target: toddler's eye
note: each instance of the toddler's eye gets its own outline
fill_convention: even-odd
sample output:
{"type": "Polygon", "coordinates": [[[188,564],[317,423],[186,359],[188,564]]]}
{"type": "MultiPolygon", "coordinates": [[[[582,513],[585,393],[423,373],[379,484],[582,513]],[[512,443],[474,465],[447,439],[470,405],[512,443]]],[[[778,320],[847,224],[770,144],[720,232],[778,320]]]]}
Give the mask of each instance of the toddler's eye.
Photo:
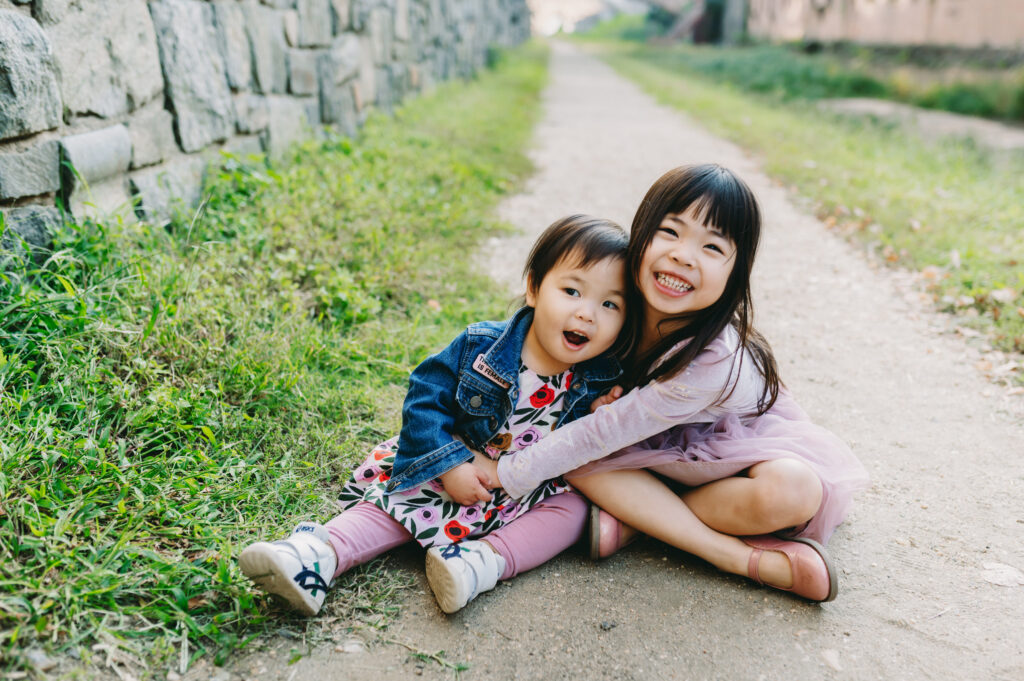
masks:
{"type": "Polygon", "coordinates": [[[668,235],[673,237],[677,237],[678,233],[673,228],[667,227],[661,226],[663,227],[659,227],[657,231],[662,232],[668,235]]]}
{"type": "Polygon", "coordinates": [[[707,244],[705,247],[719,253],[723,253],[724,255],[724,251],[718,245],[714,244],[707,244]]]}
{"type": "Polygon", "coordinates": [[[580,295],[577,289],[569,287],[567,287],[562,290],[568,295],[571,296],[576,297],[580,295]]]}
{"type": "Polygon", "coordinates": [[[619,305],[612,301],[604,301],[603,306],[609,309],[616,310],[620,310],[619,305]]]}

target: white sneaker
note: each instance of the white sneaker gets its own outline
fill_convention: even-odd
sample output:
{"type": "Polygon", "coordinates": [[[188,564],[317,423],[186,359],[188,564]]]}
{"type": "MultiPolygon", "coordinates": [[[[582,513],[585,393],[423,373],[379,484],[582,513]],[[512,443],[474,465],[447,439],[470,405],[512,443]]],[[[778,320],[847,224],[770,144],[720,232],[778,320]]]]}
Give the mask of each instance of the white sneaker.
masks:
{"type": "Polygon", "coordinates": [[[447,613],[453,613],[458,611],[479,594],[493,589],[505,570],[505,559],[480,540],[472,540],[441,547],[433,547],[428,550],[426,558],[426,570],[427,578],[441,609],[447,613]]]}
{"type": "Polygon", "coordinates": [[[329,586],[337,566],[337,556],[328,541],[329,536],[326,527],[316,523],[304,522],[296,526],[289,538],[270,543],[266,542],[257,542],[244,549],[239,557],[239,565],[243,573],[265,591],[283,597],[292,607],[308,616],[316,615],[323,604],[329,586]]]}

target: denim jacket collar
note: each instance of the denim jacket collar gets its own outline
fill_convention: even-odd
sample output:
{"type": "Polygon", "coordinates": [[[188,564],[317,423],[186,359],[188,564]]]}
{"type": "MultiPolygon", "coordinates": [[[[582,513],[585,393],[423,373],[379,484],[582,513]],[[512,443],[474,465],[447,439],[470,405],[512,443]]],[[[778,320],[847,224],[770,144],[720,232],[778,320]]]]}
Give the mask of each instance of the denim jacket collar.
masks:
{"type": "MultiPolygon", "coordinates": [[[[515,313],[502,333],[483,358],[484,362],[504,380],[512,385],[517,384],[522,351],[525,345],[526,337],[534,316],[533,308],[524,306],[515,313]]],[[[576,375],[584,380],[612,380],[619,377],[623,372],[618,362],[608,354],[605,353],[582,363],[576,367],[576,375]]]]}

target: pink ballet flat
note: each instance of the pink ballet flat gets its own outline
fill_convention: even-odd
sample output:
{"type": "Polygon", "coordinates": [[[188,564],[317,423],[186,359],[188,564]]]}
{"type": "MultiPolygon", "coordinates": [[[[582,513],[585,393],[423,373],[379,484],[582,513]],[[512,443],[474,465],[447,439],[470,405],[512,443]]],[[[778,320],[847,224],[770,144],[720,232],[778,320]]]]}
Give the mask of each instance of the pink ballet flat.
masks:
{"type": "Polygon", "coordinates": [[[637,533],[625,540],[622,539],[624,526],[619,520],[596,505],[592,504],[590,508],[588,524],[589,548],[591,559],[597,560],[609,557],[625,546],[633,542],[641,533],[637,533]]]}
{"type": "Polygon", "coordinates": [[[818,543],[810,539],[794,538],[786,541],[770,535],[739,537],[743,542],[754,548],[748,563],[748,576],[760,584],[790,592],[812,601],[826,602],[834,600],[838,591],[837,575],[825,549],[818,543]],[[791,565],[793,586],[789,588],[784,588],[765,583],[759,577],[759,562],[764,551],[777,551],[785,554],[791,565]]]}

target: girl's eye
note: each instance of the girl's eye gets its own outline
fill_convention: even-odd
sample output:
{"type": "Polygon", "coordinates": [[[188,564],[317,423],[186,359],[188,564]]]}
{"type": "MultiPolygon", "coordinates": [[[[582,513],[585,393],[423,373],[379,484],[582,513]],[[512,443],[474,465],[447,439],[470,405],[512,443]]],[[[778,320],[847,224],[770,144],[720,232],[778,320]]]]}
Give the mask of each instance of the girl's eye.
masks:
{"type": "Polygon", "coordinates": [[[563,291],[570,296],[576,297],[580,295],[577,289],[569,287],[567,287],[563,289],[563,291]]]}
{"type": "Polygon", "coordinates": [[[714,244],[707,244],[706,247],[719,253],[724,253],[724,251],[718,245],[714,244]]]}
{"type": "Polygon", "coordinates": [[[677,237],[678,233],[673,228],[667,227],[661,226],[663,227],[659,227],[657,231],[666,233],[668,235],[673,237],[677,237]]]}
{"type": "Polygon", "coordinates": [[[612,301],[604,301],[603,306],[609,309],[616,310],[620,310],[619,305],[612,301]]]}

